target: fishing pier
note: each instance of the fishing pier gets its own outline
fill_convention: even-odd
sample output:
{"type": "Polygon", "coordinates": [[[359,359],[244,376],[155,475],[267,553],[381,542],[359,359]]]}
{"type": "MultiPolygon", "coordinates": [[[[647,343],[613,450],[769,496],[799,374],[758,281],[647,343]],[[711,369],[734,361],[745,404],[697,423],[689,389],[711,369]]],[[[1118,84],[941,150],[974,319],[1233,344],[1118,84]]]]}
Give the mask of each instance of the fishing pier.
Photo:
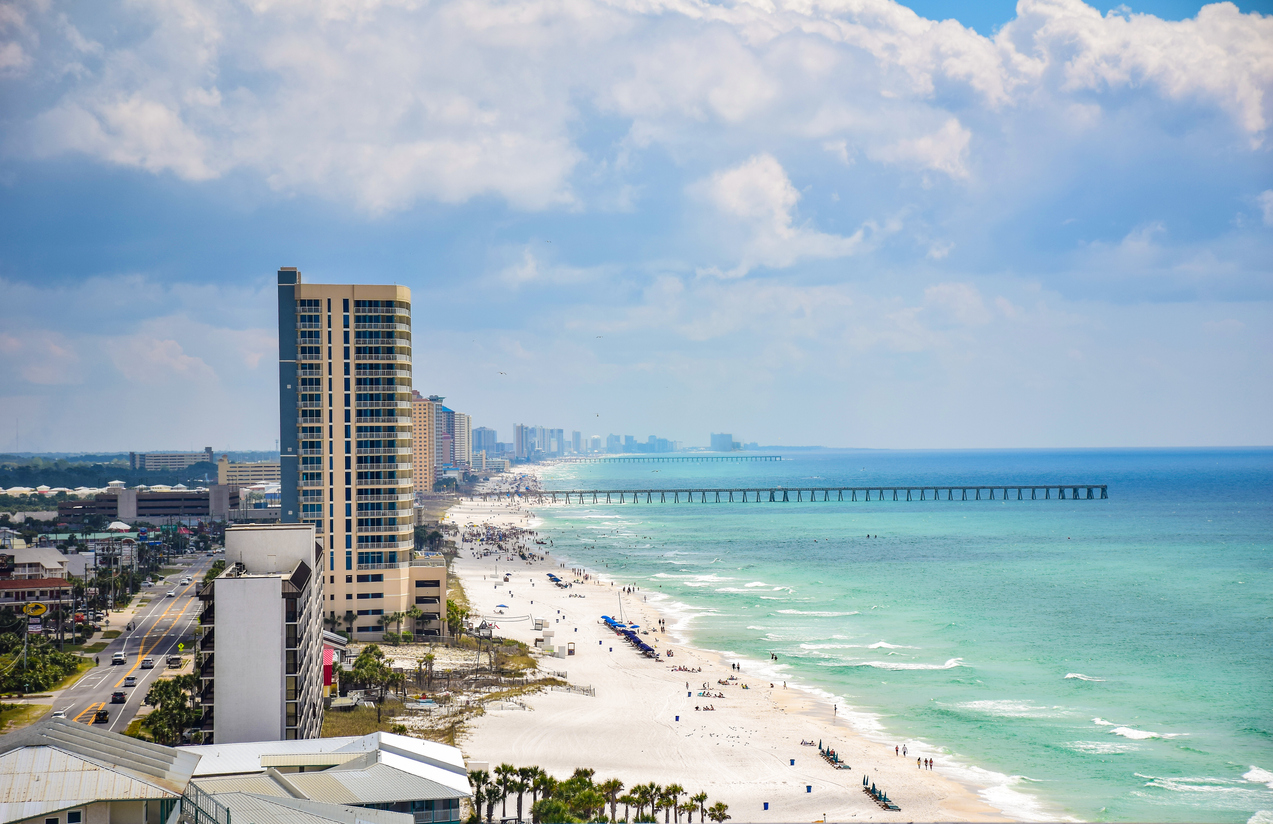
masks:
{"type": "MultiPolygon", "coordinates": [[[[892,501],[1101,500],[1109,498],[1106,484],[1067,483],[1061,484],[933,485],[911,486],[727,488],[679,489],[539,490],[516,493],[520,498],[540,503],[587,504],[662,503],[747,503],[892,501]]],[[[473,500],[501,500],[511,494],[489,492],[472,495],[473,500]]]]}
{"type": "Polygon", "coordinates": [[[754,455],[698,456],[694,455],[674,456],[640,455],[636,456],[590,457],[564,459],[564,462],[573,463],[729,463],[754,462],[775,462],[784,460],[780,455],[754,455]]]}

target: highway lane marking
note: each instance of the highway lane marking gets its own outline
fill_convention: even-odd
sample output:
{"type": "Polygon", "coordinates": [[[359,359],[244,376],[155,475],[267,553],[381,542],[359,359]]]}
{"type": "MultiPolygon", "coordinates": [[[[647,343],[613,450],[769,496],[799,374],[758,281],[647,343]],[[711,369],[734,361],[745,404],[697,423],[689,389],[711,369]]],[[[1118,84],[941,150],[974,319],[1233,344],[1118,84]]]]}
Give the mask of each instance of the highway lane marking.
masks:
{"type": "MultiPolygon", "coordinates": [[[[198,599],[191,596],[177,614],[172,617],[172,623],[167,631],[147,650],[145,644],[151,633],[155,631],[160,623],[165,620],[169,612],[180,602],[176,600],[170,605],[157,617],[152,625],[143,636],[139,644],[135,663],[114,686],[118,688],[123,686],[124,679],[136,671],[147,652],[153,652],[162,642],[176,625],[176,623],[186,611],[198,599]]],[[[185,587],[186,591],[195,586],[192,575],[192,583],[185,587]]]]}
{"type": "Polygon", "coordinates": [[[76,722],[80,722],[84,715],[91,712],[95,713],[97,710],[105,707],[105,702],[97,702],[90,705],[73,719],[76,722]]]}

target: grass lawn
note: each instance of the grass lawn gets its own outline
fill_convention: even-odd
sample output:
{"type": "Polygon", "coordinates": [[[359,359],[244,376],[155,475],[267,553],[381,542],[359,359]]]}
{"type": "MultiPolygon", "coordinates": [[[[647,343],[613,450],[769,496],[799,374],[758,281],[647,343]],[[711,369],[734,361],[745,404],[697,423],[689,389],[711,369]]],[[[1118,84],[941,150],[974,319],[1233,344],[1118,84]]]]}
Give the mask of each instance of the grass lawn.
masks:
{"type": "Polygon", "coordinates": [[[165,567],[161,568],[157,574],[162,577],[166,577],[172,574],[182,571],[182,568],[178,567],[165,567]]]}
{"type": "Polygon", "coordinates": [[[107,630],[102,633],[102,637],[105,639],[110,640],[117,638],[121,635],[121,630],[107,630]]]}
{"type": "Polygon", "coordinates": [[[151,741],[150,737],[141,726],[141,717],[134,719],[127,727],[123,733],[124,735],[146,741],[151,741]]]}
{"type": "Polygon", "coordinates": [[[88,645],[69,645],[65,648],[67,652],[74,652],[91,655],[99,653],[105,649],[108,645],[108,641],[98,641],[88,645]]]}
{"type": "Polygon", "coordinates": [[[38,720],[52,709],[52,705],[36,704],[0,704],[0,732],[5,733],[27,726],[38,720]]]}
{"type": "Polygon", "coordinates": [[[77,672],[68,676],[53,688],[53,690],[59,690],[71,687],[82,678],[90,671],[95,668],[94,662],[90,659],[84,659],[78,665],[77,672]]]}
{"type": "Polygon", "coordinates": [[[377,724],[377,710],[373,707],[356,707],[351,710],[325,711],[321,737],[362,736],[376,731],[393,732],[392,727],[397,723],[396,716],[403,711],[401,703],[391,699],[386,699],[381,708],[381,721],[377,724]]]}

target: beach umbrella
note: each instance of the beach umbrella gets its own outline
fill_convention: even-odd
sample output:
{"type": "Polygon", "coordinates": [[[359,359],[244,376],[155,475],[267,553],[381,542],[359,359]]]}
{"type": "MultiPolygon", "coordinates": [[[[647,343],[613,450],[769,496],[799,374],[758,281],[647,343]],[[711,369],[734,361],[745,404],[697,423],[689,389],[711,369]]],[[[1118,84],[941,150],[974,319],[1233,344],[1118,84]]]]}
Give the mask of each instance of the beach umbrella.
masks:
{"type": "Polygon", "coordinates": [[[500,604],[496,606],[498,607],[496,608],[508,608],[507,605],[502,604],[500,604]]]}

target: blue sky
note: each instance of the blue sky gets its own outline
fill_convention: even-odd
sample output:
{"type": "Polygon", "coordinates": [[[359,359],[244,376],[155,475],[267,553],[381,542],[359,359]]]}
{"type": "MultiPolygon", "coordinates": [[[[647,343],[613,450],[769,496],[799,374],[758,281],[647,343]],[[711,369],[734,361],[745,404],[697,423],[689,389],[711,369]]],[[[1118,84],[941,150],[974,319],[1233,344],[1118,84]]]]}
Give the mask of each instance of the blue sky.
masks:
{"type": "Polygon", "coordinates": [[[274,270],[294,264],[309,281],[405,283],[414,291],[415,383],[509,439],[513,422],[705,443],[711,430],[765,443],[879,447],[1165,446],[1273,444],[1273,165],[1273,22],[1268,4],[1149,3],[1095,8],[1073,0],[1010,3],[643,0],[283,0],[96,3],[7,0],[0,16],[0,451],[273,447],[277,431],[274,270]]]}

